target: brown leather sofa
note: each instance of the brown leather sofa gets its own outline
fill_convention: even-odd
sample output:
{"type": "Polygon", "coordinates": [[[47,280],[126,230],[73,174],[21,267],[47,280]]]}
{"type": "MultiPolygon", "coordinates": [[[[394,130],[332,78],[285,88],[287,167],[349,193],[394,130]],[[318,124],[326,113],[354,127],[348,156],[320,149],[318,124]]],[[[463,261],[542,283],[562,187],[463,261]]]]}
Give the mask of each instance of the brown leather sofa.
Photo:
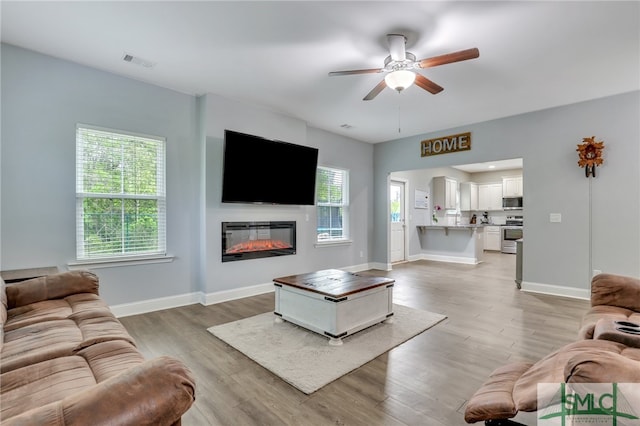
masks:
{"type": "Polygon", "coordinates": [[[467,403],[464,420],[469,424],[484,420],[486,425],[521,425],[511,420],[519,412],[533,412],[538,410],[538,383],[640,383],[640,279],[612,274],[599,274],[591,280],[591,308],[583,317],[577,340],[557,350],[535,363],[519,362],[506,365],[495,370],[467,403]]]}
{"type": "Polygon", "coordinates": [[[0,422],[1,426],[16,425],[180,425],[182,416],[191,406],[195,398],[195,383],[191,372],[181,361],[166,356],[145,360],[137,349],[132,338],[99,296],[97,275],[83,270],[60,273],[8,285],[0,277],[0,320],[2,324],[0,345],[0,422]]]}

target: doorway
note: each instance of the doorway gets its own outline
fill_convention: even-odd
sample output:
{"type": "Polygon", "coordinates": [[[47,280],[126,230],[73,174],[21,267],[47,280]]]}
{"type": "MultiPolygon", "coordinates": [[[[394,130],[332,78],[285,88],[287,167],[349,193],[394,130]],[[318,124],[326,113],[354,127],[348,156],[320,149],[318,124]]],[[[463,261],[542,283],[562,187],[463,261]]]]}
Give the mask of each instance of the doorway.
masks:
{"type": "Polygon", "coordinates": [[[389,201],[390,223],[390,263],[402,262],[406,260],[406,223],[405,218],[406,208],[405,204],[406,196],[406,182],[398,180],[391,180],[389,190],[390,197],[389,201]]]}

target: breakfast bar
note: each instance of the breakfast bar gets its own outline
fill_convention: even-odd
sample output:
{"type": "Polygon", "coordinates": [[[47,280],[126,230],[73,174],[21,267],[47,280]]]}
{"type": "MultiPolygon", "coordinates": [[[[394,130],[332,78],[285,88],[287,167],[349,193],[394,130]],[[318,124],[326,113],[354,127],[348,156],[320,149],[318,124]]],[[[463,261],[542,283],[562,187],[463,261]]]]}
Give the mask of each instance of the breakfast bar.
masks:
{"type": "Polygon", "coordinates": [[[472,224],[468,225],[436,225],[420,226],[417,227],[421,250],[422,259],[431,260],[470,264],[476,264],[483,261],[484,241],[484,226],[472,224]]]}

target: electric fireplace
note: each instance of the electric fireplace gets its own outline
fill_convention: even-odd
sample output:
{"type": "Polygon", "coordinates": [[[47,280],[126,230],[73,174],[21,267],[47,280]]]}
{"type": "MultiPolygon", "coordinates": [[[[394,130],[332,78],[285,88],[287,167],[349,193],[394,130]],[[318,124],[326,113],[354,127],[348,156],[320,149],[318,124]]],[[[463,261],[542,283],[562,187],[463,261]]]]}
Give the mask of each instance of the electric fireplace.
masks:
{"type": "Polygon", "coordinates": [[[296,221],[276,221],[274,222],[222,222],[222,262],[234,261],[268,257],[296,254],[296,221]]]}

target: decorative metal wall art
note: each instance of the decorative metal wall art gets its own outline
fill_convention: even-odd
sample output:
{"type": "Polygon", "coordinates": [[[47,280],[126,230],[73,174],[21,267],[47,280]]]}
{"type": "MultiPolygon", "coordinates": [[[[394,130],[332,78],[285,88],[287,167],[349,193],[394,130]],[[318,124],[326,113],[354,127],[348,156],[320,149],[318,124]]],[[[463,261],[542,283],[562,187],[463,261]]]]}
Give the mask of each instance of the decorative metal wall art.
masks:
{"type": "Polygon", "coordinates": [[[578,165],[585,168],[585,175],[587,178],[591,175],[596,178],[596,166],[603,164],[602,152],[604,148],[604,141],[595,141],[595,136],[588,138],[583,138],[583,143],[576,145],[579,147],[575,150],[579,152],[579,158],[578,165]]]}

